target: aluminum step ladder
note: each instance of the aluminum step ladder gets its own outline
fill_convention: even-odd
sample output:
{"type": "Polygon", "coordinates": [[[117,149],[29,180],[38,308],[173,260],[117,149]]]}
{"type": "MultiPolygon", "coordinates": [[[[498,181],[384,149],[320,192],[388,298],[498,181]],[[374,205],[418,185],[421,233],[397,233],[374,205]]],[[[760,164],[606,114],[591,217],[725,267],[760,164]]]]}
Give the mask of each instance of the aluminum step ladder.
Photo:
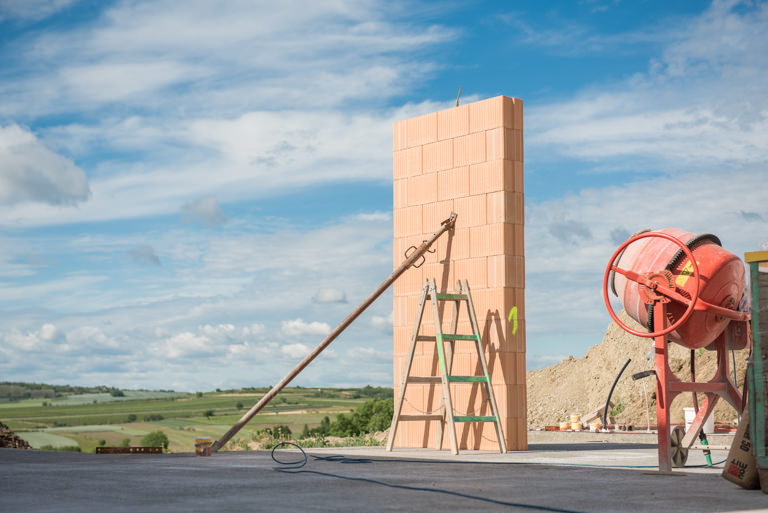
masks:
{"type": "Polygon", "coordinates": [[[435,280],[426,280],[421,293],[417,315],[412,334],[408,355],[403,373],[386,448],[387,452],[392,450],[399,422],[440,420],[437,439],[437,449],[442,450],[443,432],[447,422],[452,454],[459,454],[455,426],[455,422],[494,422],[500,451],[506,452],[505,441],[497,405],[491,383],[491,379],[482,345],[479,325],[477,320],[469,286],[466,280],[459,280],[457,293],[437,294],[435,280]],[[450,390],[450,383],[483,384],[486,392],[492,415],[487,416],[471,415],[455,415],[450,390]],[[440,407],[436,412],[409,415],[401,414],[407,386],[411,384],[441,384],[443,392],[440,407]],[[455,342],[462,341],[474,342],[483,375],[457,376],[450,374],[455,342]],[[439,363],[439,376],[410,376],[417,343],[431,343],[436,343],[439,363]],[[427,299],[431,300],[436,336],[419,335],[427,299]],[[452,302],[454,307],[451,322],[450,333],[443,333],[439,306],[439,302],[452,302]],[[457,334],[458,321],[461,303],[466,303],[471,327],[473,334],[457,334]]]}

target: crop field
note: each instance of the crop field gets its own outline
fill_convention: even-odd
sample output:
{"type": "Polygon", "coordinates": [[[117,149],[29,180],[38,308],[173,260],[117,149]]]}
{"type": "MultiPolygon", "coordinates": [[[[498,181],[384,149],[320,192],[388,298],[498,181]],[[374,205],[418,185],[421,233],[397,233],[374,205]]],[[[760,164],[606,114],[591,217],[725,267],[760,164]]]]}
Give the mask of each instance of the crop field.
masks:
{"type": "MultiPolygon", "coordinates": [[[[250,389],[242,392],[227,391],[189,393],[140,391],[125,391],[123,396],[115,397],[107,393],[72,394],[54,398],[33,398],[0,403],[0,420],[36,448],[47,446],[56,448],[77,446],[84,452],[92,452],[97,446],[141,445],[142,436],[154,431],[163,431],[169,439],[169,450],[175,452],[193,452],[196,437],[207,436],[217,439],[246,413],[266,391],[250,389]]],[[[338,413],[348,413],[371,397],[370,389],[297,388],[286,388],[237,435],[236,439],[249,441],[256,430],[281,425],[298,434],[306,424],[310,429],[318,427],[325,416],[335,419],[338,413]]],[[[379,394],[391,394],[391,389],[373,389],[379,394]]]]}

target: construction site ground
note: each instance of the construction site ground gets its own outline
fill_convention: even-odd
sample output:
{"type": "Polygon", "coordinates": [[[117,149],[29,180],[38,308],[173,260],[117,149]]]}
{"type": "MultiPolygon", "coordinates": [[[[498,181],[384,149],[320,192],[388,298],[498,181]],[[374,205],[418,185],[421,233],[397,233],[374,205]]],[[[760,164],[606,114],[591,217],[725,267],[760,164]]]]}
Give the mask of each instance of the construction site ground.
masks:
{"type": "MultiPolygon", "coordinates": [[[[707,469],[702,451],[691,451],[684,475],[668,476],[649,474],[657,465],[655,436],[643,432],[615,436],[602,434],[531,432],[529,451],[502,453],[482,451],[463,451],[458,456],[432,449],[396,449],[389,453],[380,447],[309,449],[307,465],[299,468],[274,463],[269,451],[222,452],[206,458],[189,453],[156,455],[105,455],[12,449],[0,449],[0,487],[4,511],[31,512],[108,511],[112,512],[307,511],[422,511],[455,512],[482,511],[673,512],[768,512],[768,496],[759,491],[747,491],[721,478],[722,465],[707,469]]],[[[281,460],[301,460],[296,450],[277,451],[281,460]]],[[[726,451],[712,451],[715,463],[726,459],[726,451]]],[[[712,443],[725,443],[725,436],[712,443]]]]}

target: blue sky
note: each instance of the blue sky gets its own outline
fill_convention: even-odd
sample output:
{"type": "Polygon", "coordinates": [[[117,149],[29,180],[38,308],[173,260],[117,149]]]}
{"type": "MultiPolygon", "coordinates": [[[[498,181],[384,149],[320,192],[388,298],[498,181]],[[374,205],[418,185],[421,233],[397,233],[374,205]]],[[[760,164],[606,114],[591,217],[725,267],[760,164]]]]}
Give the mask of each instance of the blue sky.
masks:
{"type": "MultiPolygon", "coordinates": [[[[545,366],[600,342],[609,320],[600,296],[601,274],[611,253],[632,231],[673,227],[717,234],[732,253],[768,248],[768,96],[768,7],[765,2],[564,1],[560,2],[190,2],[152,1],[0,0],[0,379],[192,390],[274,384],[389,273],[392,267],[392,122],[451,106],[461,85],[463,103],[503,94],[525,100],[526,290],[529,369],[545,366]]],[[[294,382],[303,385],[391,385],[391,295],[385,295],[294,382]]]]}

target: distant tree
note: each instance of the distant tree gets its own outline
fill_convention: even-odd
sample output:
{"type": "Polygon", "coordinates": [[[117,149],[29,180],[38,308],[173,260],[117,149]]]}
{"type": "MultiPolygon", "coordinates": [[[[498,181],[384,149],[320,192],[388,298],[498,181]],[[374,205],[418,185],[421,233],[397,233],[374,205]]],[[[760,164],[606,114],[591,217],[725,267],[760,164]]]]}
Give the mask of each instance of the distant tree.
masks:
{"type": "Polygon", "coordinates": [[[202,398],[203,396],[203,392],[196,392],[196,397],[198,398],[202,398]]]}
{"type": "Polygon", "coordinates": [[[209,419],[213,416],[215,415],[214,411],[209,409],[204,412],[204,416],[209,419]]]}
{"type": "Polygon", "coordinates": [[[144,436],[141,441],[142,446],[157,447],[161,447],[167,449],[169,444],[169,440],[166,434],[162,431],[158,430],[149,433],[144,436]]]}
{"type": "Polygon", "coordinates": [[[110,388],[109,390],[109,394],[113,397],[124,397],[125,395],[123,391],[117,388],[110,388]]]}
{"type": "Polygon", "coordinates": [[[129,414],[127,418],[127,422],[135,422],[137,419],[137,415],[135,414],[129,414]]]}
{"type": "Polygon", "coordinates": [[[131,438],[125,438],[121,441],[120,446],[123,447],[130,447],[131,440],[129,439],[131,438]]]}
{"type": "Polygon", "coordinates": [[[98,445],[101,446],[105,446],[106,444],[106,440],[102,439],[101,438],[98,442],[98,445]]]}
{"type": "Polygon", "coordinates": [[[243,409],[244,406],[242,402],[237,402],[236,405],[237,410],[239,410],[243,409]]]}
{"type": "Polygon", "coordinates": [[[164,419],[163,415],[157,414],[149,414],[144,416],[144,421],[146,422],[159,421],[164,419]]]}

